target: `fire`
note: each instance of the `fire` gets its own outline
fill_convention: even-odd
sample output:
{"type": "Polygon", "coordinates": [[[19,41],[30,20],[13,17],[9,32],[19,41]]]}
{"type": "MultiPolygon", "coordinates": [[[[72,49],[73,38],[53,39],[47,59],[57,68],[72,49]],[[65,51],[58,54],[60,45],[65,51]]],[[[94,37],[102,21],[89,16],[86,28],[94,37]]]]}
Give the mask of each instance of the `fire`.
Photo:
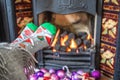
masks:
{"type": "Polygon", "coordinates": [[[87,46],[85,45],[83,45],[83,49],[86,50],[87,48],[87,46]]]}
{"type": "Polygon", "coordinates": [[[71,47],[70,49],[68,46],[66,51],[69,52],[71,51],[71,47]]]}
{"type": "Polygon", "coordinates": [[[87,40],[93,39],[91,35],[89,34],[88,33],[87,40]]]}
{"type": "Polygon", "coordinates": [[[91,34],[88,34],[87,39],[87,40],[91,40],[92,45],[94,43],[94,39],[93,39],[91,34]]]}
{"type": "Polygon", "coordinates": [[[66,46],[65,43],[68,39],[68,35],[63,36],[65,37],[61,37],[60,41],[61,45],[62,46],[66,46]]]}
{"type": "Polygon", "coordinates": [[[86,39],[86,40],[81,41],[80,39],[81,42],[79,44],[78,40],[79,41],[76,37],[75,39],[71,37],[67,34],[65,34],[61,36],[60,33],[60,29],[58,29],[53,41],[51,45],[51,47],[54,49],[51,51],[55,52],[60,51],[72,52],[70,51],[74,52],[74,51],[78,53],[79,52],[82,50],[86,51],[87,49],[87,48],[91,47],[92,42],[93,44],[93,39],[91,35],[89,33],[88,35],[86,39]]]}
{"type": "Polygon", "coordinates": [[[77,44],[74,39],[71,39],[70,46],[71,49],[76,49],[77,48],[77,44]]]}
{"type": "Polygon", "coordinates": [[[57,50],[53,48],[53,50],[51,51],[56,52],[57,50]]]}
{"type": "Polygon", "coordinates": [[[88,34],[87,39],[88,40],[94,41],[93,40],[92,35],[90,34],[88,34]]]}
{"type": "Polygon", "coordinates": [[[56,44],[58,40],[58,37],[60,33],[60,29],[58,29],[53,41],[51,45],[51,47],[54,47],[56,44]]]}

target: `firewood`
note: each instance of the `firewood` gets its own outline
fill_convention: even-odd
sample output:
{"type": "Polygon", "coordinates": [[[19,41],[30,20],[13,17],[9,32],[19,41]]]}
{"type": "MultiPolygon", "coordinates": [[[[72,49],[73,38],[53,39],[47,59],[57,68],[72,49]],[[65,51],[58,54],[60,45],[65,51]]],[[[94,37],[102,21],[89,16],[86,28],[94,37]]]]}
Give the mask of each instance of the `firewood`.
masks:
{"type": "Polygon", "coordinates": [[[65,52],[67,48],[66,46],[60,46],[60,51],[65,52]]]}
{"type": "Polygon", "coordinates": [[[65,31],[59,36],[63,37],[68,34],[68,33],[69,32],[65,31]]]}
{"type": "Polygon", "coordinates": [[[78,49],[79,53],[84,51],[84,48],[83,47],[79,47],[78,49]]]}
{"type": "Polygon", "coordinates": [[[82,37],[83,36],[88,34],[85,32],[80,32],[76,35],[79,37],[82,37]]]}
{"type": "Polygon", "coordinates": [[[74,33],[70,33],[68,34],[69,38],[70,39],[75,39],[75,34],[74,33]]]}
{"type": "Polygon", "coordinates": [[[78,46],[80,46],[82,42],[83,41],[79,38],[78,38],[75,40],[78,46]]]}
{"type": "Polygon", "coordinates": [[[76,52],[76,49],[72,48],[71,51],[72,52],[76,52]]]}
{"type": "Polygon", "coordinates": [[[91,47],[91,41],[89,40],[84,40],[83,42],[86,47],[89,48],[91,47]]]}

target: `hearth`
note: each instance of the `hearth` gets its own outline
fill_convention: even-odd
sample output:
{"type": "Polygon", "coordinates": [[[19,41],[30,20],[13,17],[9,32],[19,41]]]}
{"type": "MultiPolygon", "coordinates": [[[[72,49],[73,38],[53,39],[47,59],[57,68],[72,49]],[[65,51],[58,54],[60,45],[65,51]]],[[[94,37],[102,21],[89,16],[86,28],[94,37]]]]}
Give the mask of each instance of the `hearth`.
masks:
{"type": "Polygon", "coordinates": [[[67,66],[72,70],[75,70],[82,69],[89,72],[90,71],[94,69],[98,69],[99,67],[99,57],[96,58],[95,56],[99,56],[100,43],[100,39],[101,21],[101,17],[102,1],[103,0],[99,1],[99,9],[97,12],[96,9],[97,9],[96,4],[96,0],[91,0],[91,4],[89,4],[89,0],[48,0],[50,1],[44,0],[35,0],[33,1],[34,19],[34,23],[37,25],[39,25],[44,22],[50,22],[57,26],[58,32],[58,33],[53,40],[53,43],[49,47],[39,51],[36,54],[37,58],[39,62],[39,67],[54,68],[61,68],[61,67],[66,65],[67,66]],[[87,24],[87,30],[80,31],[76,29],[77,31],[78,32],[74,32],[71,28],[73,26],[77,24],[77,26],[79,22],[82,22],[78,25],[82,26],[81,29],[85,27],[84,26],[80,24],[84,23],[87,24]],[[70,18],[71,16],[72,15],[80,15],[81,19],[78,18],[78,20],[74,22],[74,20],[70,18]],[[65,41],[64,42],[62,45],[61,41],[65,41]],[[76,47],[75,48],[75,43],[78,46],[76,47]],[[71,47],[71,45],[74,45],[74,47],[71,47]],[[71,42],[76,42],[74,43],[69,43],[71,42]],[[67,39],[65,38],[67,35],[67,39]],[[72,22],[72,26],[71,25],[72,22]]]}

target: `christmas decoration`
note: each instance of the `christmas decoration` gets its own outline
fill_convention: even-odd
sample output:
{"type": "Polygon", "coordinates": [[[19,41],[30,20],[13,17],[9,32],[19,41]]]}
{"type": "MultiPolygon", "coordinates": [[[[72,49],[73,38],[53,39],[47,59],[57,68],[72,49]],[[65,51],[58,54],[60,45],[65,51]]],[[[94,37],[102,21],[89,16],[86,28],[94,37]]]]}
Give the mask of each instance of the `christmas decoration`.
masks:
{"type": "Polygon", "coordinates": [[[31,22],[32,23],[28,23],[24,28],[21,33],[11,44],[11,45],[15,45],[21,42],[26,39],[36,31],[37,27],[38,26],[36,26],[31,22]]]}

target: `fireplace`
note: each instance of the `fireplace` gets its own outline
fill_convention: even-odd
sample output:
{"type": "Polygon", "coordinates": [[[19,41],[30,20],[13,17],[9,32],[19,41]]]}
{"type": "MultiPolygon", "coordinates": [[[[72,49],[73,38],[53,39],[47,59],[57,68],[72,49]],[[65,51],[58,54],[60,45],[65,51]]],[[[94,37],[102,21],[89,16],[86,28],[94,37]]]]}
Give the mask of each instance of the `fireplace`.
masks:
{"type": "MultiPolygon", "coordinates": [[[[89,41],[86,40],[88,39],[83,40],[83,39],[78,40],[83,42],[79,47],[80,48],[70,50],[72,51],[66,52],[66,47],[64,46],[60,46],[60,44],[59,44],[55,47],[56,44],[55,45],[51,47],[51,46],[45,49],[41,50],[36,53],[38,61],[39,61],[39,67],[54,68],[61,68],[61,67],[66,65],[72,70],[82,69],[86,71],[90,71],[94,69],[99,69],[99,57],[96,58],[95,56],[99,56],[100,43],[100,39],[101,21],[101,16],[102,4],[102,0],[98,1],[99,4],[97,4],[96,0],[91,0],[91,4],[89,4],[89,0],[48,0],[50,1],[44,0],[33,0],[34,19],[34,23],[37,25],[39,25],[44,22],[47,21],[52,23],[61,31],[57,37],[57,39],[61,37],[61,35],[63,35],[67,33],[67,35],[71,35],[73,34],[75,38],[75,40],[77,40],[79,33],[86,34],[86,36],[92,36],[90,43],[90,45],[89,45],[89,41]],[[82,32],[77,29],[79,31],[71,31],[74,30],[69,28],[73,26],[75,24],[79,25],[78,24],[80,21],[88,25],[87,26],[88,31],[82,31],[82,32]],[[85,50],[84,51],[84,47],[81,48],[80,46],[83,46],[83,44],[86,41],[87,41],[87,45],[90,46],[85,50]],[[80,17],[74,19],[78,19],[79,20],[75,21],[69,17],[74,16],[75,15],[80,15],[80,17]],[[95,6],[98,5],[98,7],[95,6]],[[87,19],[84,18],[88,17],[87,18],[87,19]],[[79,19],[79,18],[81,18],[83,19],[79,19]],[[55,49],[60,49],[58,50],[55,49]],[[71,25],[72,22],[72,26],[71,25]],[[92,45],[91,43],[92,41],[92,45]],[[99,11],[96,11],[97,10],[99,11]],[[63,50],[60,50],[61,49],[63,50]]],[[[55,43],[59,43],[60,41],[56,40],[58,41],[55,43]]],[[[81,26],[84,28],[83,25],[79,24],[81,26]]],[[[83,37],[87,38],[85,36],[85,35],[83,37]]],[[[68,41],[67,39],[66,43],[67,45],[67,41],[68,41]]],[[[79,45],[80,42],[78,42],[79,45]]],[[[69,42],[68,44],[70,44],[69,42]]]]}
{"type": "Polygon", "coordinates": [[[92,42],[92,38],[91,40],[89,36],[87,36],[87,33],[80,32],[79,35],[76,36],[75,34],[70,32],[70,33],[65,30],[64,32],[64,30],[60,32],[60,30],[61,30],[63,29],[58,29],[56,36],[55,36],[53,41],[50,47],[46,48],[42,50],[37,53],[37,58],[40,62],[39,63],[39,67],[44,67],[48,69],[52,68],[59,69],[63,67],[63,66],[67,66],[69,67],[71,71],[81,69],[88,72],[93,71],[91,70],[95,69],[95,54],[96,52],[95,47],[92,42]]]}

